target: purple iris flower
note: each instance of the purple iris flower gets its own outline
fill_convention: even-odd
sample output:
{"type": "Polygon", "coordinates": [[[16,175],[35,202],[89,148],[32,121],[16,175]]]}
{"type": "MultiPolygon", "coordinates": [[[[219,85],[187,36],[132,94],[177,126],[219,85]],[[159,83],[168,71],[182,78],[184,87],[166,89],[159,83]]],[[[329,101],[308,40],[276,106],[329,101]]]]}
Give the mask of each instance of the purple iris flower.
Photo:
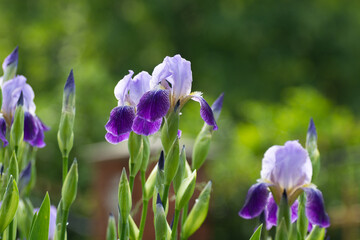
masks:
{"type": "Polygon", "coordinates": [[[30,85],[26,83],[26,77],[19,75],[12,79],[2,84],[2,95],[3,95],[1,111],[2,111],[2,117],[0,117],[0,138],[6,146],[6,143],[3,139],[5,135],[3,129],[3,118],[9,127],[11,126],[17,104],[19,99],[22,93],[23,100],[24,114],[25,115],[24,122],[24,141],[28,142],[33,146],[41,148],[45,146],[44,137],[44,131],[48,131],[50,129],[36,116],[35,111],[36,107],[34,101],[35,96],[33,90],[30,85]]]}
{"type": "MultiPolygon", "coordinates": [[[[56,222],[57,210],[55,206],[51,205],[50,208],[50,212],[49,229],[48,238],[49,240],[53,240],[55,235],[56,227],[56,222]]],[[[38,213],[39,209],[40,208],[35,208],[34,211],[34,213],[38,213]]]]}
{"type": "Polygon", "coordinates": [[[159,88],[168,90],[170,94],[168,101],[170,106],[170,110],[173,110],[175,107],[177,102],[180,101],[180,109],[185,105],[187,101],[191,99],[200,103],[200,114],[203,120],[209,125],[213,126],[213,130],[217,130],[217,126],[212,109],[202,96],[202,92],[191,92],[192,82],[192,78],[191,63],[179,55],[175,55],[174,57],[165,57],[164,61],[160,65],[156,66],[153,72],[151,82],[151,88],[155,89],[159,88]]]}
{"type": "Polygon", "coordinates": [[[244,206],[238,214],[245,219],[250,219],[259,216],[266,208],[270,217],[268,220],[271,226],[276,223],[274,207],[274,202],[279,205],[283,191],[286,190],[288,197],[288,204],[293,207],[296,203],[296,200],[301,193],[305,191],[306,197],[305,213],[310,223],[325,228],[329,227],[330,223],[329,217],[325,211],[324,202],[322,194],[311,182],[312,174],[312,165],[310,159],[306,150],[300,145],[298,141],[287,141],[284,146],[273,146],[267,150],[262,161],[261,179],[249,189],[244,206]],[[269,190],[272,192],[273,200],[269,195],[269,190]]]}

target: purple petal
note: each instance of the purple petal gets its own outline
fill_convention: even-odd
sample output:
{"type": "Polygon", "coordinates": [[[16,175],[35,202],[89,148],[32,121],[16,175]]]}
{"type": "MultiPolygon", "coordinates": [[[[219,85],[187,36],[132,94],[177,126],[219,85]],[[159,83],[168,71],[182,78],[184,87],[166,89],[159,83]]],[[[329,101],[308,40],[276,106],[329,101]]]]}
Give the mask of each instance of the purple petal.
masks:
{"type": "Polygon", "coordinates": [[[7,56],[4,61],[2,65],[3,70],[5,71],[6,67],[9,66],[9,65],[14,63],[16,67],[18,63],[18,46],[17,46],[10,55],[7,56]]]}
{"type": "Polygon", "coordinates": [[[112,144],[116,144],[124,140],[127,140],[129,138],[130,132],[125,133],[118,136],[116,136],[108,132],[107,134],[106,132],[105,138],[108,142],[112,144]]]}
{"type": "Polygon", "coordinates": [[[154,90],[146,92],[141,98],[139,103],[137,106],[137,115],[146,120],[153,122],[166,115],[170,107],[169,93],[168,91],[159,89],[160,90],[154,90]]]}
{"type": "Polygon", "coordinates": [[[310,138],[314,138],[315,140],[317,139],[317,135],[316,128],[314,123],[313,118],[311,118],[309,123],[307,135],[308,140],[310,138]]]}
{"type": "Polygon", "coordinates": [[[116,107],[111,111],[109,120],[105,126],[105,129],[110,133],[115,136],[117,136],[130,132],[132,127],[135,116],[135,111],[133,107],[127,106],[119,106],[117,107],[116,107]]]}
{"type": "Polygon", "coordinates": [[[214,115],[215,120],[217,120],[221,112],[223,104],[224,94],[223,92],[214,102],[211,107],[212,110],[214,115]]]}
{"type": "Polygon", "coordinates": [[[24,123],[24,141],[28,141],[27,142],[34,140],[37,135],[38,135],[39,129],[36,117],[34,117],[31,113],[27,112],[25,112],[24,123]]]}
{"type": "Polygon", "coordinates": [[[31,173],[32,165],[31,161],[30,161],[23,171],[20,173],[19,180],[19,186],[20,192],[29,182],[31,177],[31,173]]]}
{"type": "Polygon", "coordinates": [[[3,142],[2,147],[6,147],[8,144],[8,142],[6,138],[6,121],[0,114],[0,140],[3,142]]]}
{"type": "Polygon", "coordinates": [[[291,222],[293,223],[297,220],[298,216],[298,207],[299,203],[298,200],[296,200],[291,207],[291,222]]]}
{"type": "Polygon", "coordinates": [[[70,73],[67,79],[66,83],[64,87],[64,92],[68,93],[66,94],[68,95],[75,92],[75,85],[73,73],[73,69],[71,69],[70,73]]]}
{"type": "Polygon", "coordinates": [[[182,132],[179,128],[178,131],[177,135],[178,139],[180,139],[182,134],[182,132]]]}
{"type": "Polygon", "coordinates": [[[148,121],[145,119],[139,116],[137,116],[134,121],[132,128],[135,133],[141,135],[147,135],[145,136],[151,135],[155,133],[160,129],[162,121],[162,118],[159,119],[153,122],[148,121]]]}
{"type": "MultiPolygon", "coordinates": [[[[36,135],[33,140],[28,141],[31,145],[35,147],[42,148],[46,146],[45,142],[44,141],[45,136],[44,135],[44,131],[48,131],[50,129],[46,126],[45,126],[43,122],[36,116],[35,115],[35,120],[38,131],[36,135]]],[[[25,132],[25,127],[24,130],[25,132]]]]}
{"type": "Polygon", "coordinates": [[[200,115],[205,122],[207,124],[213,126],[213,130],[217,130],[218,128],[212,109],[202,96],[194,95],[192,96],[192,100],[196,101],[200,103],[200,115]]]}
{"type": "Polygon", "coordinates": [[[50,211],[49,228],[49,233],[48,238],[49,240],[53,240],[54,238],[55,233],[56,229],[56,222],[57,212],[57,208],[55,206],[51,205],[50,207],[50,211]]]}
{"type": "Polygon", "coordinates": [[[320,190],[313,188],[304,188],[306,195],[307,200],[306,201],[306,215],[310,222],[314,225],[318,225],[323,228],[326,228],[330,226],[330,220],[328,215],[325,211],[324,202],[322,194],[320,190]]]}
{"type": "Polygon", "coordinates": [[[247,196],[243,207],[240,211],[238,215],[246,219],[250,219],[259,216],[264,209],[267,203],[267,201],[269,194],[268,188],[268,184],[264,183],[258,183],[251,186],[247,194],[247,196]]]}

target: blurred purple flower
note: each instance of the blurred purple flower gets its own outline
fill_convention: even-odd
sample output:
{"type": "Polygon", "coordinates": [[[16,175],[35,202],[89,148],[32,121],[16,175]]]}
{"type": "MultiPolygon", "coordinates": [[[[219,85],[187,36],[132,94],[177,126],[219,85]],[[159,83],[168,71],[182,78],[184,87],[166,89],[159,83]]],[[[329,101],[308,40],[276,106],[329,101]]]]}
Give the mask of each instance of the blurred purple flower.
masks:
{"type": "MultiPolygon", "coordinates": [[[[50,208],[50,212],[49,229],[48,238],[49,240],[53,240],[54,238],[55,233],[56,229],[56,222],[57,210],[55,206],[51,205],[50,208]]],[[[40,208],[35,208],[34,211],[34,213],[38,213],[39,209],[40,208]]]]}
{"type": "Polygon", "coordinates": [[[266,207],[270,210],[274,208],[269,205],[269,190],[270,190],[276,203],[279,204],[283,192],[285,189],[288,195],[289,207],[293,205],[299,195],[304,191],[307,198],[305,210],[308,219],[311,224],[326,228],[330,225],[329,217],[325,211],[323,198],[322,194],[315,186],[311,184],[312,170],[311,162],[307,152],[297,141],[287,141],[284,146],[273,146],[267,150],[262,161],[261,179],[249,189],[244,206],[238,214],[245,219],[250,219],[259,216],[266,207]]]}

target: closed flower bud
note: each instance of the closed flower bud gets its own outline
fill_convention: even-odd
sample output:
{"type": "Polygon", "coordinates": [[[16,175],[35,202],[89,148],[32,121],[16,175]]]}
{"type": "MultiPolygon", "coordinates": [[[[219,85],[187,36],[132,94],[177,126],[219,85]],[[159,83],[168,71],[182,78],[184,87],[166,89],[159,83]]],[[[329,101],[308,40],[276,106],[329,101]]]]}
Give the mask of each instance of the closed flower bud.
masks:
{"type": "Polygon", "coordinates": [[[9,167],[8,169],[9,175],[12,175],[15,181],[18,182],[19,171],[17,159],[15,151],[14,150],[10,159],[9,167]]]}
{"type": "Polygon", "coordinates": [[[181,184],[176,196],[176,200],[175,207],[176,210],[180,210],[188,203],[190,199],[193,194],[195,188],[196,180],[196,170],[194,170],[194,171],[189,177],[184,179],[181,184]]]}
{"type": "Polygon", "coordinates": [[[117,240],[116,224],[115,219],[113,215],[114,214],[110,214],[108,221],[108,223],[106,235],[106,240],[117,240]]]}
{"type": "Polygon", "coordinates": [[[164,174],[165,172],[165,185],[170,185],[170,184],[174,177],[177,171],[179,163],[179,140],[177,137],[165,158],[164,174]]]}
{"type": "Polygon", "coordinates": [[[132,205],[132,200],[131,195],[130,188],[125,168],[123,168],[122,173],[120,178],[118,194],[118,198],[119,204],[120,214],[123,222],[126,222],[128,218],[132,205]]]}
{"type": "Polygon", "coordinates": [[[155,215],[155,230],[156,240],[165,240],[167,236],[167,224],[165,212],[163,205],[160,198],[160,196],[158,193],[157,199],[155,215]]]}
{"type": "Polygon", "coordinates": [[[320,154],[317,145],[317,134],[315,125],[313,120],[311,117],[310,121],[307,134],[306,143],[306,148],[308,152],[312,164],[313,172],[312,181],[313,183],[316,179],[319,173],[320,169],[320,154]]]}
{"type": "Polygon", "coordinates": [[[78,177],[78,165],[76,159],[75,159],[67,175],[63,184],[62,191],[62,204],[63,210],[69,210],[76,197],[77,193],[78,177]]]}
{"type": "Polygon", "coordinates": [[[179,106],[180,102],[178,101],[174,110],[169,115],[165,120],[161,131],[161,141],[164,148],[164,149],[166,156],[168,152],[173,144],[174,141],[178,138],[179,120],[179,110],[180,110],[179,106]]]}
{"type": "Polygon", "coordinates": [[[155,185],[156,181],[156,177],[158,172],[158,165],[154,165],[156,166],[154,167],[146,181],[144,189],[144,194],[143,198],[148,201],[153,195],[155,185]]]}
{"type": "Polygon", "coordinates": [[[130,161],[129,165],[130,167],[130,176],[136,176],[137,173],[140,169],[142,163],[143,157],[143,145],[142,136],[137,134],[133,132],[131,132],[129,136],[128,143],[128,148],[130,156],[130,161]]]}
{"type": "Polygon", "coordinates": [[[19,194],[17,186],[15,181],[12,176],[10,176],[5,192],[0,209],[0,234],[4,231],[13,219],[16,213],[18,207],[19,199],[19,194]]]}
{"type": "Polygon", "coordinates": [[[189,214],[183,226],[181,234],[182,238],[186,239],[199,229],[199,228],[204,221],[206,217],[208,212],[210,196],[212,184],[210,180],[200,194],[189,214]]]}
{"type": "Polygon", "coordinates": [[[150,156],[150,146],[149,137],[147,136],[142,136],[143,144],[143,151],[141,167],[141,171],[146,172],[147,169],[150,156]]]}
{"type": "Polygon", "coordinates": [[[136,224],[130,214],[128,219],[129,221],[129,225],[130,239],[138,239],[139,235],[139,230],[136,224]]]}
{"type": "Polygon", "coordinates": [[[60,150],[62,153],[63,157],[68,157],[69,153],[73,146],[73,142],[74,136],[73,131],[75,116],[75,86],[73,74],[73,71],[71,70],[64,88],[63,96],[63,100],[62,111],[59,127],[58,133],[57,138],[58,136],[58,142],[60,150]]]}
{"type": "Polygon", "coordinates": [[[18,102],[15,112],[12,127],[11,125],[10,138],[10,143],[13,149],[17,151],[17,149],[20,145],[23,140],[24,136],[24,120],[25,116],[23,106],[23,100],[24,102],[22,91],[21,93],[18,102]]]}
{"type": "Polygon", "coordinates": [[[15,77],[17,69],[18,63],[18,47],[16,47],[10,55],[6,57],[2,65],[3,71],[4,71],[3,80],[4,82],[11,79],[15,77]]]}

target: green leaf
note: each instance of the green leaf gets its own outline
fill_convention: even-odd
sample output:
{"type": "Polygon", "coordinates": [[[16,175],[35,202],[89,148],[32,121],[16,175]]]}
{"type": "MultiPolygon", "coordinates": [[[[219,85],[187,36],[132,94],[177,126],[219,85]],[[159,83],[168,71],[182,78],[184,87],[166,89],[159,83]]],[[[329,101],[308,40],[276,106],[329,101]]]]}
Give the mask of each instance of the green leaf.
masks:
{"type": "Polygon", "coordinates": [[[287,227],[285,221],[285,220],[286,219],[282,218],[279,225],[277,226],[275,240],[288,240],[288,232],[287,227]]]}
{"type": "Polygon", "coordinates": [[[38,213],[36,217],[33,218],[33,222],[30,234],[29,240],[48,240],[49,227],[50,213],[50,199],[48,193],[46,193],[45,197],[42,203],[38,213]]]}
{"type": "Polygon", "coordinates": [[[179,164],[179,140],[177,137],[166,156],[164,167],[165,181],[164,185],[170,185],[170,184],[174,178],[175,175],[177,171],[179,164]]]}
{"type": "Polygon", "coordinates": [[[17,218],[18,224],[17,224],[20,231],[25,238],[28,239],[33,216],[33,207],[31,201],[27,198],[23,199],[25,200],[20,200],[17,212],[17,218]]]}
{"type": "Polygon", "coordinates": [[[129,216],[129,225],[130,239],[135,240],[137,240],[139,236],[139,230],[136,224],[130,214],[129,216]]]}
{"type": "Polygon", "coordinates": [[[16,154],[14,150],[10,159],[9,167],[8,171],[10,176],[11,175],[13,176],[15,181],[16,181],[17,183],[19,174],[19,170],[16,154]]]}
{"type": "Polygon", "coordinates": [[[261,234],[261,232],[263,224],[261,224],[253,234],[249,240],[260,240],[261,234]]]}
{"type": "Polygon", "coordinates": [[[0,210],[0,233],[2,233],[12,221],[16,213],[18,207],[19,199],[19,194],[17,186],[15,181],[12,176],[10,176],[6,190],[4,196],[0,210]]]}
{"type": "Polygon", "coordinates": [[[175,205],[175,209],[180,210],[184,207],[186,203],[188,203],[190,199],[193,194],[195,187],[196,182],[196,178],[197,174],[195,169],[194,171],[189,177],[184,179],[181,184],[177,194],[176,197],[175,205]]]}
{"type": "Polygon", "coordinates": [[[325,236],[325,228],[322,228],[316,225],[315,225],[312,230],[311,232],[306,239],[307,240],[323,240],[325,236]]]}

